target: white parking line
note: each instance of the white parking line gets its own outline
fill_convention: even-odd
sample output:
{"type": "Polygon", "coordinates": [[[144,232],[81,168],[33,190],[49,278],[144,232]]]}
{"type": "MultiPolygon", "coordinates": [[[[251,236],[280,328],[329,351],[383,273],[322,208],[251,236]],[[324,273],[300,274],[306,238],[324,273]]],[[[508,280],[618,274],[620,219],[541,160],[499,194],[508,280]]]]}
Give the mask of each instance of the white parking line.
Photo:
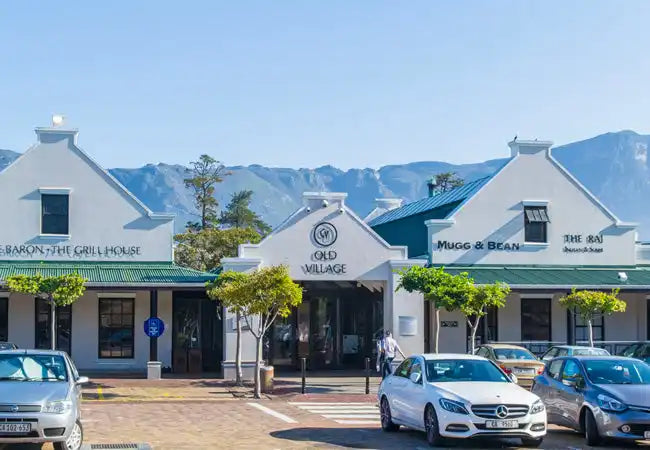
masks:
{"type": "Polygon", "coordinates": [[[372,403],[367,402],[363,403],[359,402],[353,402],[347,403],[343,402],[337,403],[315,402],[290,402],[289,404],[303,410],[316,414],[340,424],[351,425],[380,425],[380,415],[377,406],[372,403]]]}
{"type": "Polygon", "coordinates": [[[290,417],[273,410],[258,403],[250,403],[246,403],[250,406],[260,410],[265,413],[283,421],[287,423],[299,423],[290,417]]]}

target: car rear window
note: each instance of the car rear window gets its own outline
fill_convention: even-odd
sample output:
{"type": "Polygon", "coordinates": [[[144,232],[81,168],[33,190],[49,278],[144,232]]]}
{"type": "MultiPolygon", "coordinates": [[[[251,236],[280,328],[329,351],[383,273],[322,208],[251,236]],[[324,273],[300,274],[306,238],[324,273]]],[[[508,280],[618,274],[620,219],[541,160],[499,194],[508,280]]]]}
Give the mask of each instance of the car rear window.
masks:
{"type": "Polygon", "coordinates": [[[576,356],[586,356],[590,355],[593,356],[608,356],[609,354],[608,350],[597,348],[587,348],[585,349],[575,349],[573,353],[576,356]]]}
{"type": "Polygon", "coordinates": [[[525,349],[509,348],[494,348],[493,350],[497,359],[502,360],[535,360],[537,359],[532,353],[525,349]]]}

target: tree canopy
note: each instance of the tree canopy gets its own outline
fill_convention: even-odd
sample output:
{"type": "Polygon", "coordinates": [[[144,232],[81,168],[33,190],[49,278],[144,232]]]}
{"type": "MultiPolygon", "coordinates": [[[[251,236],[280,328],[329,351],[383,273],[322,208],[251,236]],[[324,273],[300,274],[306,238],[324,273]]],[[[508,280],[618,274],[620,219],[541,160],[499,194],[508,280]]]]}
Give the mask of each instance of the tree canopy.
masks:
{"type": "Polygon", "coordinates": [[[619,289],[613,289],[610,293],[600,291],[578,290],[573,288],[571,293],[559,300],[560,304],[573,311],[583,319],[588,327],[589,346],[594,346],[592,323],[594,318],[603,315],[610,315],[615,312],[624,312],[626,309],[626,302],[618,298],[619,289]]]}
{"type": "Polygon", "coordinates": [[[232,228],[226,229],[208,228],[195,232],[188,232],[174,236],[177,243],[174,255],[176,264],[202,271],[212,271],[221,267],[221,259],[225,257],[233,257],[237,256],[239,244],[252,243],[258,243],[261,239],[259,233],[250,228],[232,228]]]}
{"type": "Polygon", "coordinates": [[[40,274],[32,275],[25,275],[21,274],[7,277],[6,281],[9,291],[14,292],[32,295],[52,301],[58,306],[63,306],[70,305],[83,295],[85,291],[85,285],[86,279],[77,274],[66,274],[58,276],[44,277],[40,274]]]}
{"type": "Polygon", "coordinates": [[[464,185],[464,180],[458,176],[456,172],[444,172],[436,174],[433,178],[435,179],[435,192],[440,193],[446,192],[457,187],[464,185]]]}
{"type": "Polygon", "coordinates": [[[250,209],[250,205],[252,198],[253,190],[242,190],[232,194],[231,200],[221,213],[219,220],[220,224],[228,227],[245,228],[251,228],[257,231],[262,237],[266,235],[271,231],[271,227],[262,220],[260,216],[250,209]]]}
{"type": "Polygon", "coordinates": [[[460,306],[471,295],[471,291],[473,284],[473,280],[464,272],[455,276],[445,272],[444,268],[438,268],[413,266],[400,272],[401,278],[396,290],[404,289],[408,292],[418,292],[422,293],[425,299],[434,303],[436,309],[445,309],[449,311],[457,310],[460,306]]]}
{"type": "Polygon", "coordinates": [[[206,154],[200,156],[198,161],[194,161],[190,163],[190,168],[187,169],[188,177],[183,180],[186,187],[192,190],[196,208],[199,212],[200,219],[200,223],[188,223],[188,228],[195,230],[202,229],[215,226],[217,222],[217,212],[218,202],[214,196],[216,184],[222,182],[225,176],[230,175],[223,164],[206,154]]]}

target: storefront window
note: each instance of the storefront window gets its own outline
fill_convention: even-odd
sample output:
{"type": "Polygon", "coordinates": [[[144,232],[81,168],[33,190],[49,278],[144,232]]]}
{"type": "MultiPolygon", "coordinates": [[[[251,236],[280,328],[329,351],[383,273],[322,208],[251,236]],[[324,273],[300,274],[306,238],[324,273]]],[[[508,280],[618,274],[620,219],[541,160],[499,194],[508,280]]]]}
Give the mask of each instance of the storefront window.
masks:
{"type": "Polygon", "coordinates": [[[521,301],[521,335],[523,341],[551,341],[551,299],[537,299],[523,298],[521,301]]]}
{"type": "Polygon", "coordinates": [[[8,297],[0,297],[0,341],[5,343],[8,339],[8,297]]]}
{"type": "Polygon", "coordinates": [[[134,299],[104,298],[99,298],[99,358],[134,358],[134,299]]]}
{"type": "MultiPolygon", "coordinates": [[[[589,331],[587,323],[580,315],[575,315],[575,337],[576,341],[589,341],[589,331]]],[[[604,318],[602,314],[593,318],[592,322],[592,326],[593,336],[594,341],[604,341],[604,318]]]]}
{"type": "Polygon", "coordinates": [[[41,198],[42,204],[42,212],[41,233],[46,234],[54,234],[67,235],[69,232],[69,196],[58,194],[42,194],[41,198]]]}
{"type": "Polygon", "coordinates": [[[536,243],[547,243],[547,225],[549,221],[546,207],[524,207],[525,231],[525,242],[536,243]]]}
{"type": "MultiPolygon", "coordinates": [[[[42,299],[35,299],[35,348],[40,349],[51,349],[51,306],[48,300],[42,299]]],[[[56,344],[57,350],[67,352],[69,356],[71,352],[71,305],[56,307],[56,323],[57,331],[56,344]]]]}

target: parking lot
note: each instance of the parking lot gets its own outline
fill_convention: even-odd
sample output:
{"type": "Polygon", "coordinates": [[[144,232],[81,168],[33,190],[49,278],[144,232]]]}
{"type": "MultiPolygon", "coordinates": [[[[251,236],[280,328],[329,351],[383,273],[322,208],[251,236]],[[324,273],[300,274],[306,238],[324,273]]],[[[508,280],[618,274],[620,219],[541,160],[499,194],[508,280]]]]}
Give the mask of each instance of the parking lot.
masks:
{"type": "MultiPolygon", "coordinates": [[[[396,433],[385,433],[380,430],[374,403],[349,396],[328,395],[319,400],[312,397],[258,401],[247,399],[203,401],[162,401],[116,402],[106,401],[86,402],[83,408],[86,444],[110,444],[147,443],[154,449],[211,449],[226,448],[249,449],[359,448],[376,449],[421,449],[428,448],[423,433],[403,429],[396,433]]],[[[584,439],[569,430],[552,427],[541,448],[550,449],[568,449],[585,448],[584,439]]],[[[519,443],[514,440],[494,442],[477,441],[467,445],[455,445],[454,448],[518,448],[519,443]]],[[[622,448],[621,444],[612,444],[605,448],[622,448]]],[[[22,445],[16,449],[35,448],[22,445]]]]}

